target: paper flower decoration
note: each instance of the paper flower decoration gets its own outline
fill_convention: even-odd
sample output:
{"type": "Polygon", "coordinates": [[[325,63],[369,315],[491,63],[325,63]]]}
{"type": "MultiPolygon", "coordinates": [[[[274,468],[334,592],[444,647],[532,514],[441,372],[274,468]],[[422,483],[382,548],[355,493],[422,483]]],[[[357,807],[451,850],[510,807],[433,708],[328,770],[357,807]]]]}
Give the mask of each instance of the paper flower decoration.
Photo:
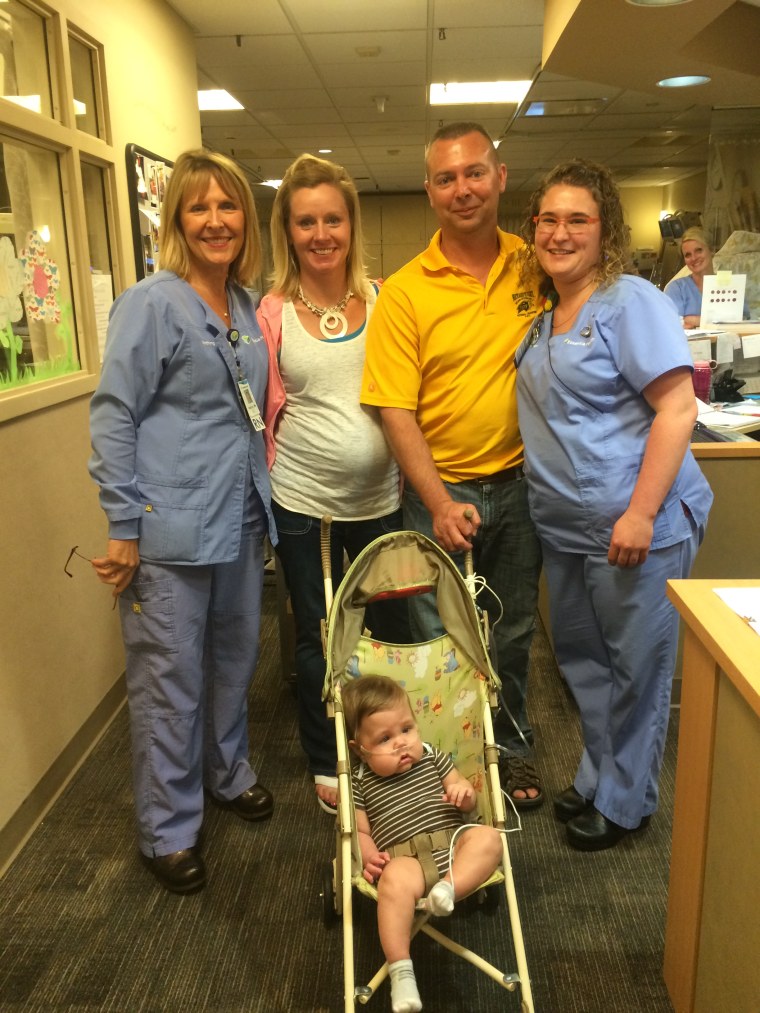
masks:
{"type": "Polygon", "coordinates": [[[21,301],[19,297],[24,281],[23,266],[17,258],[11,241],[6,235],[0,238],[0,329],[7,327],[9,323],[16,322],[21,319],[23,311],[21,301]]]}
{"type": "Polygon", "coordinates": [[[60,284],[59,267],[46,255],[45,246],[39,233],[33,230],[28,236],[26,246],[21,252],[24,274],[24,301],[29,319],[51,323],[58,323],[60,319],[60,310],[57,298],[57,292],[60,284]]]}

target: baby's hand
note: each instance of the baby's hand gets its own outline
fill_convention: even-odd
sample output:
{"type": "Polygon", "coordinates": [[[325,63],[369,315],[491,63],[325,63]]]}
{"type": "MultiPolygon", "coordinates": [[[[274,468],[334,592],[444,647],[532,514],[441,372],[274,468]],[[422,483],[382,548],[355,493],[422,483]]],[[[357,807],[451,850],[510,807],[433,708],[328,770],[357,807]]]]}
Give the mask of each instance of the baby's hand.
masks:
{"type": "Polygon", "coordinates": [[[450,787],[444,797],[449,803],[460,809],[467,807],[471,808],[475,798],[475,790],[467,780],[463,779],[450,787]]]}
{"type": "Polygon", "coordinates": [[[391,859],[389,853],[385,852],[376,852],[368,857],[365,862],[363,873],[364,877],[369,883],[374,885],[379,878],[384,868],[391,859]]]}

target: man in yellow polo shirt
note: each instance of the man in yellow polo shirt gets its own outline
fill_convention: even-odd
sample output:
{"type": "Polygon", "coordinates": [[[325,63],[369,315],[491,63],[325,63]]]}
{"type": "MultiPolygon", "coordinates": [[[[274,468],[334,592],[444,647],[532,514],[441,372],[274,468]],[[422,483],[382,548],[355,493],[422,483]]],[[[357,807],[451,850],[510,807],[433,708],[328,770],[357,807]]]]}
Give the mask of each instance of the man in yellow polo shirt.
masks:
{"type": "MultiPolygon", "coordinates": [[[[384,431],[406,480],[403,504],[405,526],[435,538],[460,563],[463,549],[472,548],[475,568],[501,602],[500,606],[484,591],[480,599],[495,624],[494,635],[499,673],[510,718],[502,712],[496,722],[496,736],[505,750],[501,767],[503,784],[519,808],[535,807],[544,799],[530,756],[533,737],[526,710],[528,657],[535,621],[541,550],[530,520],[522,471],[523,445],[518,431],[514,353],[536,310],[536,292],[518,284],[517,257],[522,241],[497,227],[499,196],[506,186],[506,167],[499,163],[493,143],[482,125],[458,122],[439,129],[427,149],[425,188],[440,225],[428,248],[384,283],[368,327],[361,403],[379,407],[384,431]]],[[[413,633],[422,641],[442,633],[434,602],[425,597],[411,599],[413,633]]]]}

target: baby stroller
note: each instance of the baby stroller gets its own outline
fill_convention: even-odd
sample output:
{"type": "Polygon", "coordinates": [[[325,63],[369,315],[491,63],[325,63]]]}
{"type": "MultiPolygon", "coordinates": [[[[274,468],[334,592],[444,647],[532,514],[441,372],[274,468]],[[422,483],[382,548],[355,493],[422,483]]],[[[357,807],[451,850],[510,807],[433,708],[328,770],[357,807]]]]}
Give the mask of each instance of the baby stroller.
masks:
{"type": "MultiPolygon", "coordinates": [[[[363,878],[352,794],[349,751],[341,698],[341,685],[350,679],[370,675],[386,675],[401,683],[409,696],[423,739],[452,754],[457,768],[477,788],[480,820],[505,831],[505,811],[498,773],[498,751],[494,743],[491,708],[500,684],[487,655],[485,623],[475,604],[471,559],[468,553],[468,576],[464,579],[449,556],[431,540],[412,530],[388,534],[374,540],[351,564],[334,598],[330,571],[329,518],[322,519],[322,554],[327,612],[322,636],[327,660],[324,697],[334,718],[337,744],[338,803],[336,859],[324,866],[322,893],[325,923],[343,917],[344,1013],[353,1010],[355,1002],[367,1003],[389,972],[386,963],[367,985],[355,987],[352,909],[352,887],[376,900],[378,891],[363,878]],[[378,642],[363,630],[365,608],[369,603],[434,591],[445,635],[427,643],[400,645],[378,642]]],[[[421,931],[475,966],[509,991],[521,988],[521,1013],[533,1013],[533,1002],[506,834],[501,832],[503,853],[500,867],[477,895],[488,906],[498,905],[500,892],[505,892],[517,971],[506,973],[428,924],[429,913],[417,911],[411,936],[421,931]]]]}

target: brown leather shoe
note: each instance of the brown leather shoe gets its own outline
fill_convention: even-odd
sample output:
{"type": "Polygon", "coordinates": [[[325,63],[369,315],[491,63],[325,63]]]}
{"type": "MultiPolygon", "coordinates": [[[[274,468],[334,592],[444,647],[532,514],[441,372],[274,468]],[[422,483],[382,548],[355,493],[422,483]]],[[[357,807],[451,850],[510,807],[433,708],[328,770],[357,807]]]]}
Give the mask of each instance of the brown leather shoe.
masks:
{"type": "Polygon", "coordinates": [[[243,819],[250,821],[264,820],[272,816],[274,805],[273,795],[259,783],[257,783],[231,800],[225,800],[214,798],[215,803],[224,808],[230,809],[243,819]]]}
{"type": "Polygon", "coordinates": [[[202,858],[195,848],[188,848],[164,856],[148,857],[141,853],[141,857],[144,863],[154,875],[161,885],[169,891],[182,894],[194,892],[201,889],[205,884],[205,866],[202,858]]]}

